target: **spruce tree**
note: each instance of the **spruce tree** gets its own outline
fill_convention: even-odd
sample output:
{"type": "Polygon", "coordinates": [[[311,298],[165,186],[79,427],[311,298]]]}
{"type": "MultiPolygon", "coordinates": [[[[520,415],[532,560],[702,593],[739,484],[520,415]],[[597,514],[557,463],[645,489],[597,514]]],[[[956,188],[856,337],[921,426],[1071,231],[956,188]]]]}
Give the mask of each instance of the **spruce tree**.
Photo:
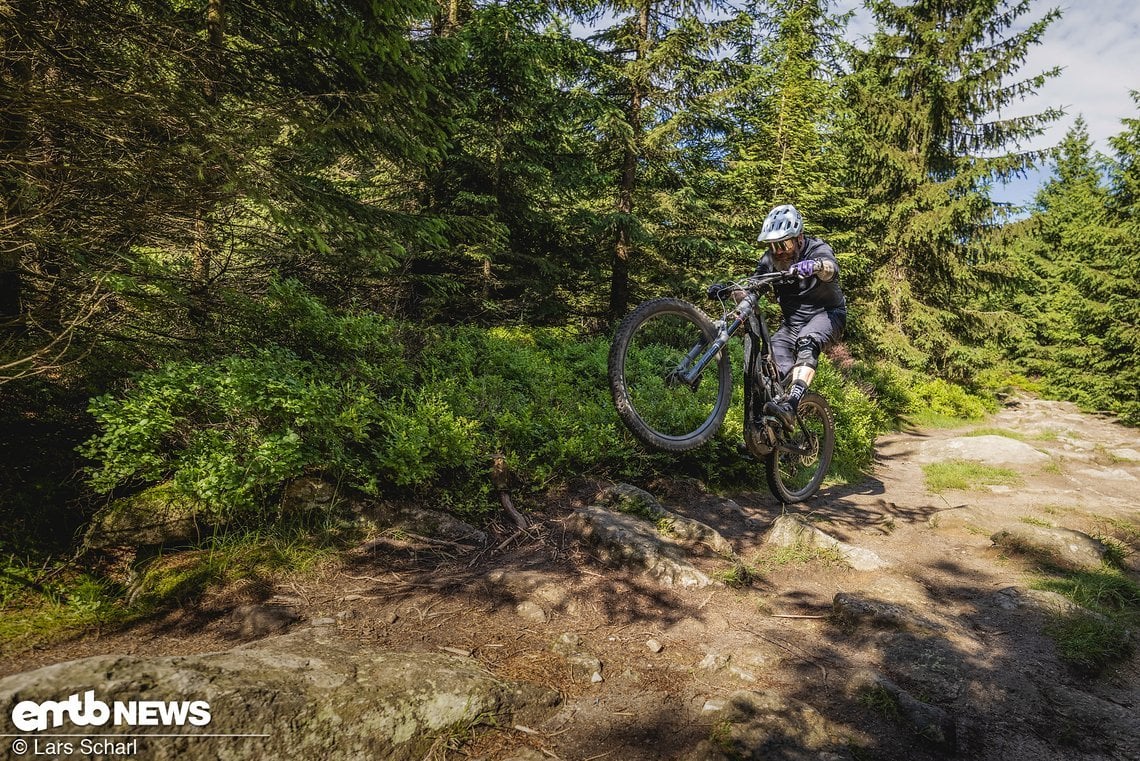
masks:
{"type": "Polygon", "coordinates": [[[1102,342],[1106,314],[1096,292],[1107,263],[1106,254],[1115,235],[1107,215],[1107,192],[1101,181],[1103,161],[1093,149],[1084,119],[1079,116],[1056,150],[1052,176],[1037,193],[1029,231],[1017,249],[1023,253],[1027,276],[1022,283],[1022,293],[1016,298],[1019,314],[1031,324],[1033,341],[1015,349],[1028,371],[1046,375],[1051,389],[1063,389],[1068,397],[1093,408],[1107,391],[1102,342]]]}
{"type": "Polygon", "coordinates": [[[846,279],[863,267],[856,218],[863,201],[845,187],[846,161],[837,137],[851,119],[838,89],[843,73],[840,58],[841,35],[847,19],[830,15],[827,0],[773,0],[748,4],[749,33],[738,49],[737,60],[742,69],[741,82],[734,88],[728,110],[731,127],[729,139],[730,159],[726,179],[727,194],[734,200],[733,221],[743,237],[754,239],[768,210],[776,204],[792,203],[804,214],[809,234],[826,236],[840,256],[846,279]]]}
{"type": "Polygon", "coordinates": [[[440,89],[427,77],[428,44],[408,34],[411,19],[429,15],[431,0],[336,4],[308,1],[224,3],[220,0],[138,3],[113,0],[65,4],[20,0],[6,5],[0,59],[0,186],[5,191],[0,249],[0,312],[20,323],[0,336],[0,380],[50,366],[63,358],[55,349],[91,346],[95,339],[118,341],[146,363],[165,353],[213,353],[237,332],[260,329],[256,306],[245,313],[234,304],[256,303],[274,278],[295,277],[338,304],[360,296],[380,306],[384,295],[371,278],[392,269],[412,241],[431,235],[436,225],[393,200],[378,166],[404,172],[440,151],[443,139],[431,113],[440,89]]]}
{"type": "Polygon", "coordinates": [[[720,53],[733,21],[712,18],[723,3],[718,0],[623,0],[602,6],[621,15],[615,24],[594,37],[601,53],[593,75],[595,87],[607,102],[607,111],[597,124],[600,133],[599,160],[612,176],[613,202],[605,217],[609,232],[610,268],[608,317],[617,320],[627,311],[639,282],[693,283],[710,260],[717,258],[718,230],[710,204],[710,165],[720,158],[711,154],[712,113],[719,93],[725,90],[730,65],[720,53]]]}
{"type": "Polygon", "coordinates": [[[447,35],[456,48],[457,69],[450,77],[444,118],[449,146],[432,166],[425,167],[426,208],[449,224],[439,243],[417,250],[410,266],[408,288],[416,295],[421,315],[448,319],[475,314],[483,322],[524,319],[547,322],[582,309],[581,299],[598,291],[589,273],[597,266],[585,241],[593,221],[586,199],[603,192],[604,177],[594,166],[589,125],[596,117],[597,98],[581,84],[591,51],[586,42],[571,37],[568,26],[543,3],[515,0],[471,8],[447,35]]]}
{"type": "MultiPolygon", "coordinates": [[[[1111,376],[1111,407],[1120,413],[1125,422],[1140,426],[1140,284],[1140,263],[1135,253],[1136,241],[1140,239],[1140,117],[1124,118],[1125,130],[1109,139],[1114,152],[1114,160],[1110,177],[1110,218],[1116,227],[1116,236],[1107,247],[1102,277],[1098,279],[1096,294],[1103,299],[1107,325],[1103,340],[1106,370],[1111,376]]],[[[1135,104],[1140,108],[1140,92],[1132,91],[1131,95],[1135,104]]]]}
{"type": "Polygon", "coordinates": [[[1032,46],[1037,45],[1060,11],[1053,10],[1013,31],[1033,9],[1030,0],[919,0],[899,6],[887,0],[874,0],[869,4],[878,27],[868,50],[856,53],[849,92],[860,129],[853,133],[853,186],[867,195],[869,231],[876,245],[873,299],[879,318],[869,325],[882,351],[917,367],[927,367],[966,381],[972,376],[979,355],[966,349],[962,341],[983,340],[994,317],[967,308],[973,293],[990,285],[1002,268],[994,266],[985,243],[986,232],[998,221],[989,194],[991,182],[1025,171],[1041,157],[1019,147],[1061,115],[1054,109],[1019,117],[1005,117],[1000,110],[1037,90],[1059,68],[1017,79],[1018,72],[1032,46]]]}

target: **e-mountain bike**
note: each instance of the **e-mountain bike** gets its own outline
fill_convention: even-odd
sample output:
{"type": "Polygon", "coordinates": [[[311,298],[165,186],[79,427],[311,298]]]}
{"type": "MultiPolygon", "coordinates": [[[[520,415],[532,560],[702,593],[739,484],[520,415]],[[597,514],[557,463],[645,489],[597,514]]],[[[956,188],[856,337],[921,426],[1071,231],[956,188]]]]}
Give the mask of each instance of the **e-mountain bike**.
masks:
{"type": "Polygon", "coordinates": [[[763,290],[776,283],[797,278],[787,271],[757,275],[727,286],[721,296],[722,318],[714,321],[697,306],[677,298],[661,298],[640,304],[618,327],[609,354],[609,384],[619,416],[632,433],[646,445],[667,452],[684,452],[708,442],[721,428],[732,397],[733,374],[727,346],[734,336],[744,336],[744,444],[753,457],[764,462],[768,484],[773,494],[785,504],[807,500],[818,489],[830,466],[835,444],[834,420],[828,402],[816,392],[806,392],[799,403],[797,420],[791,428],[763,412],[765,403],[783,395],[787,381],[778,371],[771,353],[770,333],[760,308],[763,290]],[[736,305],[728,307],[725,297],[733,290],[744,293],[736,305]]]}

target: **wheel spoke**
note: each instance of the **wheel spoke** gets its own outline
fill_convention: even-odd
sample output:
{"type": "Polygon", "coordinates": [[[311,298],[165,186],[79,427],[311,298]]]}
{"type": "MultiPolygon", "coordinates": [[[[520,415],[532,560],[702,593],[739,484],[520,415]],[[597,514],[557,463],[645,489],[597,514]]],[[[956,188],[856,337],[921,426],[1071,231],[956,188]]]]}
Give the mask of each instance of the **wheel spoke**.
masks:
{"type": "MultiPolygon", "coordinates": [[[[633,409],[647,427],[663,436],[683,436],[699,429],[713,416],[717,401],[717,384],[702,384],[699,377],[693,384],[684,382],[681,374],[691,369],[692,362],[685,362],[697,342],[703,343],[701,329],[682,314],[661,314],[650,317],[636,330],[630,340],[625,359],[624,378],[633,409]]],[[[709,369],[715,372],[715,365],[709,369]]]]}
{"type": "Polygon", "coordinates": [[[718,334],[714,324],[698,307],[682,300],[665,298],[642,304],[623,321],[616,332],[609,359],[609,382],[619,416],[629,429],[644,443],[660,450],[674,452],[686,451],[701,445],[714,435],[722,423],[731,398],[732,378],[730,361],[725,350],[708,357],[708,348],[718,334]],[[707,362],[700,374],[692,378],[693,369],[700,364],[701,357],[707,362]]]}
{"type": "Polygon", "coordinates": [[[825,476],[831,460],[834,430],[830,412],[820,397],[814,394],[812,398],[806,398],[800,405],[797,425],[794,430],[785,434],[769,462],[769,483],[774,493],[784,501],[797,502],[808,497],[816,491],[825,476]]]}

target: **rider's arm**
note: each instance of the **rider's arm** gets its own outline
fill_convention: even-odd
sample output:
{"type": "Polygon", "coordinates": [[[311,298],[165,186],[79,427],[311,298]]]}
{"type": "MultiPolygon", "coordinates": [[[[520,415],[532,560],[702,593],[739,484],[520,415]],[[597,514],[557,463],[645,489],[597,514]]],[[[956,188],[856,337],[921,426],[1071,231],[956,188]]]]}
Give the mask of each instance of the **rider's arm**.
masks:
{"type": "Polygon", "coordinates": [[[815,275],[820,280],[826,282],[834,280],[839,275],[839,266],[832,248],[825,242],[819,240],[808,254],[813,259],[817,261],[818,263],[815,275]]]}
{"type": "Polygon", "coordinates": [[[752,274],[753,277],[770,273],[776,271],[770,252],[765,252],[760,258],[754,271],[752,274]]]}
{"type": "Polygon", "coordinates": [[[834,259],[822,258],[816,260],[820,263],[815,276],[821,280],[827,282],[833,280],[838,274],[838,264],[834,259]]]}

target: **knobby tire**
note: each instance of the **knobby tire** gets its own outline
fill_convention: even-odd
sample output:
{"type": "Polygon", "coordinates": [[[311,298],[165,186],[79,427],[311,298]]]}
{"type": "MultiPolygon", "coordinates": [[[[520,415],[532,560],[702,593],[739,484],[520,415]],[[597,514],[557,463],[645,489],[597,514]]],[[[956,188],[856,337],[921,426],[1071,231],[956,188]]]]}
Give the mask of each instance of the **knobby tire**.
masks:
{"type": "Polygon", "coordinates": [[[682,452],[701,446],[714,436],[722,424],[731,400],[732,373],[727,346],[706,366],[695,389],[669,380],[669,369],[679,364],[692,346],[703,339],[705,346],[717,338],[717,330],[710,318],[697,306],[679,299],[663,298],[641,304],[621,322],[615,334],[608,360],[608,378],[615,406],[623,423],[644,444],[665,452],[682,452]]]}
{"type": "Polygon", "coordinates": [[[798,409],[798,417],[794,431],[782,433],[776,446],[768,455],[765,462],[767,480],[772,494],[785,504],[798,503],[812,496],[819,488],[829,469],[834,452],[835,440],[834,417],[826,400],[817,393],[807,392],[801,400],[798,409]],[[810,449],[809,455],[792,451],[793,447],[810,449]]]}

